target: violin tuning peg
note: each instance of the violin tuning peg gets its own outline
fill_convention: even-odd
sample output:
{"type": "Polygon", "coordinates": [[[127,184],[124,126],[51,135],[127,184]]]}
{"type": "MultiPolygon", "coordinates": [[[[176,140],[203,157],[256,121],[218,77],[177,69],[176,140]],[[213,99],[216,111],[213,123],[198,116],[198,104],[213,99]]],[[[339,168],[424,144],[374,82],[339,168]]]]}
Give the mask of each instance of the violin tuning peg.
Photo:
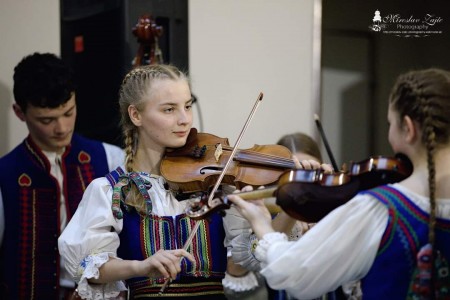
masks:
{"type": "Polygon", "coordinates": [[[206,145],[203,145],[201,148],[200,153],[200,157],[203,157],[207,149],[206,145]]]}
{"type": "Polygon", "coordinates": [[[202,149],[197,145],[196,145],[193,150],[192,152],[192,156],[195,158],[200,158],[202,155],[202,149]]]}

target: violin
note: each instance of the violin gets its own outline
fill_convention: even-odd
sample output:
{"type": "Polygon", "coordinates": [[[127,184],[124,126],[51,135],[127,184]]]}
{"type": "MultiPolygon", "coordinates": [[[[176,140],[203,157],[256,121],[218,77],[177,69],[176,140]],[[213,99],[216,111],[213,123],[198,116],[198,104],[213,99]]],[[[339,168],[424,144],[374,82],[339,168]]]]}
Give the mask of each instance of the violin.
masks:
{"type": "MultiPolygon", "coordinates": [[[[252,200],[270,197],[276,197],[276,203],[289,215],[298,220],[310,223],[316,223],[334,209],[350,200],[360,191],[372,188],[381,185],[401,181],[412,174],[412,165],[407,157],[400,154],[395,157],[372,157],[357,163],[351,161],[349,170],[328,174],[321,170],[290,170],[283,172],[275,186],[249,192],[237,193],[242,199],[252,200]]],[[[201,200],[193,201],[186,212],[191,218],[200,219],[207,217],[213,212],[229,208],[230,204],[226,197],[217,196],[208,206],[201,200]]]]}
{"type": "MultiPolygon", "coordinates": [[[[206,191],[216,182],[230,156],[232,148],[229,143],[227,138],[221,138],[215,135],[206,133],[198,133],[196,129],[192,128],[188,136],[185,146],[175,149],[167,149],[160,166],[160,173],[165,178],[170,189],[177,194],[201,192],[206,191]]],[[[247,185],[257,187],[276,183],[283,172],[290,169],[294,169],[295,165],[290,150],[280,145],[255,145],[249,149],[238,149],[232,161],[223,178],[222,183],[235,186],[239,189],[247,185]]]]}

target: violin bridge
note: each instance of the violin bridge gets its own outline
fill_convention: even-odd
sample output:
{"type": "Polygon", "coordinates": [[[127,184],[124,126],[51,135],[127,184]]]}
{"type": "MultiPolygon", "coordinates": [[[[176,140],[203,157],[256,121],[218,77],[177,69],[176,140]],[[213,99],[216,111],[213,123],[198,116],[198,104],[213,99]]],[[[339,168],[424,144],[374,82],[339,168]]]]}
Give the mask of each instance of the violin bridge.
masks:
{"type": "Polygon", "coordinates": [[[216,145],[216,149],[214,155],[214,156],[216,160],[216,162],[219,162],[219,160],[223,152],[222,147],[222,146],[220,143],[216,145]]]}

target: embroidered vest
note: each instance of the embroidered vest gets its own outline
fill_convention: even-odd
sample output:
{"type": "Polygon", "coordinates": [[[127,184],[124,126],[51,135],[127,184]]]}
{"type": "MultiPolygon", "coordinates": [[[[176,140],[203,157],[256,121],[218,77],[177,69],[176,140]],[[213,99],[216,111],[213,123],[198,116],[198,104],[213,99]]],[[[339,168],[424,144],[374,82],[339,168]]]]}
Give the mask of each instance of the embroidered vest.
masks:
{"type": "MultiPolygon", "coordinates": [[[[60,197],[60,188],[56,179],[50,175],[50,164],[45,156],[29,137],[12,151],[0,159],[0,184],[3,200],[5,219],[5,232],[0,254],[0,294],[2,299],[57,299],[59,291],[59,257],[57,245],[57,239],[60,233],[59,207],[60,197]]],[[[62,171],[64,178],[64,190],[68,217],[68,221],[77,208],[86,187],[93,179],[103,176],[109,172],[105,150],[101,142],[93,141],[74,134],[70,145],[62,156],[62,171]]]]}
{"type": "MultiPolygon", "coordinates": [[[[377,188],[363,192],[372,195],[387,207],[389,212],[388,224],[382,238],[376,258],[368,274],[362,281],[362,288],[364,300],[369,299],[406,299],[408,290],[416,263],[416,256],[421,247],[428,242],[428,224],[429,214],[424,212],[402,193],[395,189],[389,186],[382,186],[377,188]]],[[[450,257],[450,221],[442,219],[437,219],[436,232],[436,241],[435,248],[440,250],[445,257],[450,257]]]]}
{"type": "MultiPolygon", "coordinates": [[[[188,251],[195,257],[195,264],[184,258],[181,262],[181,271],[162,296],[167,297],[211,296],[223,293],[223,287],[221,283],[226,267],[227,256],[224,241],[225,235],[221,216],[215,213],[210,220],[200,220],[201,224],[188,251]]],[[[120,234],[120,246],[118,250],[118,257],[129,260],[143,260],[149,257],[161,249],[178,249],[182,248],[196,222],[183,214],[175,216],[166,216],[146,215],[139,213],[134,209],[130,209],[121,204],[121,210],[123,214],[123,228],[120,234]]],[[[127,279],[132,297],[151,297],[157,295],[165,279],[151,279],[146,277],[127,279]]],[[[123,174],[123,170],[119,168],[105,176],[113,186],[116,182],[119,176],[123,174]]]]}

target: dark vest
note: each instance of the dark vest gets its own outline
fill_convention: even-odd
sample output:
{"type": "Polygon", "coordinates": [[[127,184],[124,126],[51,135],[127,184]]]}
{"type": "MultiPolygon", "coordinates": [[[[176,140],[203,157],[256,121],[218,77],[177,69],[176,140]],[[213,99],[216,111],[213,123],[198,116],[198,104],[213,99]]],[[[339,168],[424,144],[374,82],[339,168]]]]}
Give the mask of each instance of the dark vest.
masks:
{"type": "MultiPolygon", "coordinates": [[[[389,209],[389,217],[387,226],[381,241],[377,255],[373,264],[368,274],[362,281],[363,300],[372,299],[406,299],[409,286],[411,282],[414,269],[416,266],[416,257],[418,252],[428,241],[428,224],[429,214],[424,212],[402,193],[387,185],[365,192],[375,197],[389,209]]],[[[435,249],[439,250],[445,257],[450,258],[450,221],[442,219],[437,219],[436,230],[436,238],[435,249]]]]}
{"type": "MultiPolygon", "coordinates": [[[[3,200],[5,219],[5,232],[0,253],[0,299],[57,299],[59,291],[59,257],[57,245],[57,239],[60,234],[60,221],[59,214],[60,190],[57,180],[50,173],[50,164],[46,157],[34,143],[31,138],[28,137],[12,151],[0,159],[0,184],[3,200]]],[[[68,221],[75,212],[86,188],[93,179],[103,176],[109,172],[105,149],[101,142],[90,140],[74,134],[70,145],[62,156],[62,171],[64,179],[64,192],[66,202],[68,221]]]]}

